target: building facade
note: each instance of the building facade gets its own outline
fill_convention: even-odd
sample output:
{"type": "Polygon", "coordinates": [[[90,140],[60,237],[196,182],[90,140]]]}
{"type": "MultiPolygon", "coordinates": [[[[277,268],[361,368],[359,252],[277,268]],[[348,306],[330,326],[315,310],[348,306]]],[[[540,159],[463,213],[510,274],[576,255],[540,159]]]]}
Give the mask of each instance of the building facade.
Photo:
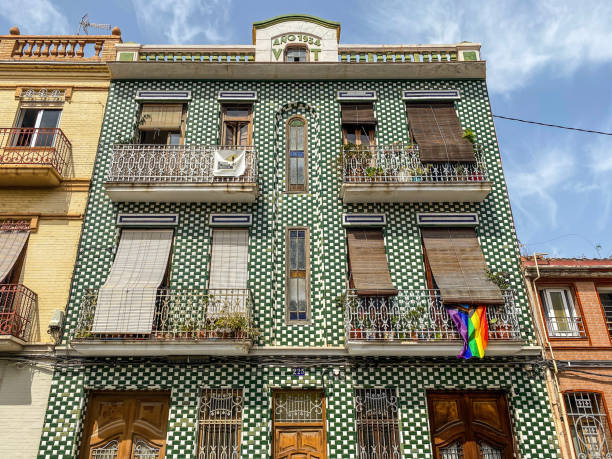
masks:
{"type": "Polygon", "coordinates": [[[110,81],[106,60],[115,58],[114,45],[121,41],[119,29],[105,36],[42,36],[22,35],[15,26],[8,35],[0,36],[0,384],[0,456],[32,458],[37,454],[53,371],[52,350],[61,333],[62,318],[67,302],[89,187],[110,81]],[[37,365],[26,359],[36,357],[37,365]]]}
{"type": "Polygon", "coordinates": [[[549,368],[547,375],[550,397],[556,407],[553,411],[559,435],[563,456],[567,458],[600,457],[612,457],[611,421],[609,415],[612,411],[612,263],[606,259],[560,259],[535,256],[531,258],[523,258],[523,266],[529,292],[533,302],[534,317],[549,368]]]}
{"type": "Polygon", "coordinates": [[[477,458],[557,458],[558,446],[539,355],[522,278],[514,228],[485,84],[485,67],[478,44],[387,47],[339,44],[340,24],[300,14],[254,23],[253,45],[193,46],[117,45],[117,61],[109,64],[112,77],[65,327],[41,439],[39,457],[142,457],[477,458]],[[461,339],[447,307],[487,316],[489,343],[483,360],[457,360],[461,339]]]}

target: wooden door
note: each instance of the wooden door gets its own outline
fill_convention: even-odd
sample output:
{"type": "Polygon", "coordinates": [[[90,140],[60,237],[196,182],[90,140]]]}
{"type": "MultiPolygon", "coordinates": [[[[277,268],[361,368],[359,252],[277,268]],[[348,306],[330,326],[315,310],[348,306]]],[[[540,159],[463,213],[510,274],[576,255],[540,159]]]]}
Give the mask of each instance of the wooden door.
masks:
{"type": "Polygon", "coordinates": [[[322,391],[296,390],[294,391],[277,391],[274,395],[273,409],[274,427],[273,443],[274,447],[274,459],[326,459],[325,402],[322,391]]]}
{"type": "Polygon", "coordinates": [[[499,392],[486,392],[434,392],[428,394],[429,419],[435,459],[511,459],[513,455],[513,443],[508,410],[504,394],[499,392]]]}
{"type": "Polygon", "coordinates": [[[100,457],[111,459],[128,459],[153,458],[160,459],[164,458],[169,404],[169,393],[124,392],[122,393],[95,393],[90,396],[80,458],[85,459],[100,457]]]}

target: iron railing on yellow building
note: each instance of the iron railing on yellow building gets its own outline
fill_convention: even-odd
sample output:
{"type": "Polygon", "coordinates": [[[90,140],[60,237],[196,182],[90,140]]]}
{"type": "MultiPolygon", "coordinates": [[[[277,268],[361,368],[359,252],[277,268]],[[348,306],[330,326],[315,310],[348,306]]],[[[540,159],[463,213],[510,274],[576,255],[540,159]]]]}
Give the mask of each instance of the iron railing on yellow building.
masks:
{"type": "Polygon", "coordinates": [[[36,316],[38,299],[37,294],[33,292],[22,284],[0,284],[0,335],[9,335],[27,342],[31,341],[34,329],[34,321],[36,316]]]}

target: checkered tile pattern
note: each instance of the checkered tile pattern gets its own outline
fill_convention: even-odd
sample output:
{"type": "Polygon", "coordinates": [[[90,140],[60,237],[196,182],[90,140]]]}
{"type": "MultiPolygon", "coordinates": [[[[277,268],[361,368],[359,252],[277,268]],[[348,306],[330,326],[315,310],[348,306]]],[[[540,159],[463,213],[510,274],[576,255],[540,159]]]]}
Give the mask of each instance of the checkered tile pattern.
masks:
{"type": "MultiPolygon", "coordinates": [[[[171,285],[178,288],[203,288],[207,287],[211,230],[207,224],[210,213],[253,213],[254,223],[250,230],[249,285],[254,294],[254,323],[263,332],[257,344],[271,346],[342,346],[344,342],[343,311],[337,300],[346,287],[346,252],[341,212],[384,212],[389,220],[384,233],[393,283],[400,289],[425,288],[425,278],[416,212],[478,212],[480,223],[478,230],[484,254],[490,269],[509,271],[523,314],[521,323],[528,341],[534,342],[526,294],[521,282],[516,238],[484,81],[254,82],[181,81],[123,81],[111,85],[86,214],[76,273],[67,314],[67,332],[74,328],[84,290],[101,287],[108,273],[118,241],[116,223],[117,212],[178,213],[180,219],[172,254],[171,285]],[[382,144],[409,140],[401,89],[460,89],[462,99],[456,104],[463,127],[472,129],[481,144],[493,183],[493,191],[482,204],[343,204],[339,196],[339,179],[335,165],[341,144],[340,104],[334,99],[337,90],[376,90],[377,143],[382,144]],[[216,98],[219,90],[257,90],[260,100],[254,104],[254,142],[259,154],[260,194],[256,204],[237,204],[111,203],[102,187],[113,142],[130,135],[138,107],[134,97],[137,90],[192,90],[188,110],[186,143],[215,144],[219,142],[220,105],[216,98]],[[288,226],[310,227],[311,322],[304,325],[287,325],[285,318],[285,231],[288,226]],[[285,121],[296,113],[308,121],[309,188],[306,194],[285,193],[285,121]]],[[[403,367],[372,364],[367,367],[345,367],[337,379],[320,367],[307,369],[304,377],[293,376],[291,368],[249,364],[235,365],[142,364],[120,365],[109,363],[58,369],[54,377],[40,448],[40,458],[72,458],[78,449],[88,390],[169,388],[172,392],[166,458],[194,457],[199,390],[203,387],[244,387],[245,393],[241,454],[243,458],[265,458],[270,454],[270,390],[279,387],[326,387],[328,409],[328,449],[330,458],[355,458],[355,431],[352,388],[368,386],[397,386],[400,395],[402,443],[404,458],[431,458],[425,394],[426,389],[508,389],[514,431],[522,458],[552,458],[559,457],[542,375],[528,373],[520,365],[484,366],[467,362],[455,365],[415,364],[403,367]]]]}

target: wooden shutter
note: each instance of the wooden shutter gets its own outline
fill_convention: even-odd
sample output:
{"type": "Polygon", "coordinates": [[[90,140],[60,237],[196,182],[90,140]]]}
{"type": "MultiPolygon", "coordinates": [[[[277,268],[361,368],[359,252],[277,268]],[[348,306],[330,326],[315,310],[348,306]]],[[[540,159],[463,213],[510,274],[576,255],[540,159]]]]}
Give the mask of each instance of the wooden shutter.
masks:
{"type": "Polygon", "coordinates": [[[358,295],[367,296],[378,296],[397,295],[397,290],[392,284],[385,251],[383,235],[381,230],[348,229],[347,233],[349,257],[349,265],[353,283],[358,295]]]}
{"type": "Polygon", "coordinates": [[[106,281],[99,290],[92,332],[97,333],[117,333],[144,334],[151,333],[158,289],[162,282],[167,268],[173,237],[173,230],[123,230],[115,259],[106,281]]]}
{"type": "Polygon", "coordinates": [[[471,228],[422,228],[421,231],[428,260],[435,281],[440,291],[443,303],[487,304],[503,304],[502,294],[498,286],[486,278],[485,274],[486,264],[475,230],[471,228]]]}
{"type": "Polygon", "coordinates": [[[349,124],[372,125],[376,125],[376,120],[374,116],[373,105],[371,104],[342,104],[342,124],[349,124]]]}
{"type": "Polygon", "coordinates": [[[439,103],[407,103],[407,110],[409,129],[419,148],[421,162],[471,162],[475,161],[473,144],[463,137],[463,132],[452,102],[441,102],[439,103]]]}
{"type": "Polygon", "coordinates": [[[142,108],[141,119],[145,121],[139,127],[140,130],[180,130],[182,122],[183,104],[143,104],[142,108]]]}
{"type": "Polygon", "coordinates": [[[13,268],[19,257],[29,237],[29,231],[0,231],[0,283],[7,282],[6,278],[13,268]]]}

